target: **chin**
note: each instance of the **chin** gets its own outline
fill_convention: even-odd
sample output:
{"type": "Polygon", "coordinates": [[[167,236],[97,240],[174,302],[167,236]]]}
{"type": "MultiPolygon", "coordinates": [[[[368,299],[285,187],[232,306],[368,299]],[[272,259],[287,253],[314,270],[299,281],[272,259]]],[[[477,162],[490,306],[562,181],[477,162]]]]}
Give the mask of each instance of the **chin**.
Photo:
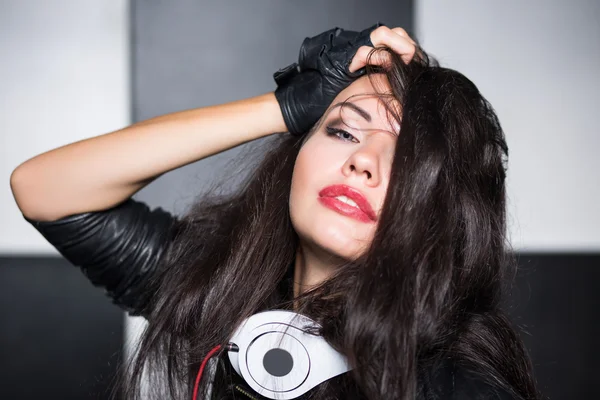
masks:
{"type": "Polygon", "coordinates": [[[328,236],[315,241],[314,244],[319,247],[325,252],[338,259],[340,263],[351,261],[359,257],[365,250],[359,241],[353,239],[345,238],[345,240],[333,240],[332,236],[328,236]]]}
{"type": "Polygon", "coordinates": [[[359,235],[364,236],[366,232],[361,232],[346,222],[339,220],[339,216],[323,215],[313,212],[308,212],[296,213],[293,208],[290,216],[292,224],[300,239],[305,245],[309,245],[314,253],[323,253],[323,257],[327,254],[338,259],[340,263],[355,259],[365,251],[365,245],[364,241],[354,236],[359,235]]]}
{"type": "MultiPolygon", "coordinates": [[[[323,247],[329,250],[329,252],[347,260],[351,260],[356,258],[365,251],[364,241],[352,236],[347,227],[334,227],[330,225],[325,229],[323,229],[320,239],[323,247]]],[[[353,233],[358,234],[355,230],[353,233]]]]}

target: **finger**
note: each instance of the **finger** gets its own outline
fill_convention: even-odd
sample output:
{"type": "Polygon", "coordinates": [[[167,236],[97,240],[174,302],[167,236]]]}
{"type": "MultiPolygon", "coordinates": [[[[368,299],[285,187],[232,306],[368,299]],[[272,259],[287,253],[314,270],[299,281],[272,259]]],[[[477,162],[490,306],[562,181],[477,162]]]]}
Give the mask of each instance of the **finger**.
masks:
{"type": "Polygon", "coordinates": [[[406,63],[410,62],[416,50],[416,45],[410,41],[407,37],[402,36],[386,26],[381,26],[373,31],[370,36],[372,42],[375,47],[380,46],[386,46],[390,48],[395,52],[401,56],[402,60],[406,63]]]}
{"type": "Polygon", "coordinates": [[[367,59],[370,53],[373,49],[373,47],[367,46],[361,46],[357,51],[353,58],[351,63],[349,67],[349,72],[354,72],[367,65],[367,60],[370,65],[377,65],[385,67],[391,65],[391,58],[389,53],[384,52],[380,51],[376,52],[372,55],[370,60],[367,59]]]}
{"type": "Polygon", "coordinates": [[[409,40],[412,44],[416,46],[417,45],[416,43],[408,34],[404,29],[400,27],[395,27],[397,28],[392,28],[392,32],[393,31],[403,37],[404,37],[409,40]]]}

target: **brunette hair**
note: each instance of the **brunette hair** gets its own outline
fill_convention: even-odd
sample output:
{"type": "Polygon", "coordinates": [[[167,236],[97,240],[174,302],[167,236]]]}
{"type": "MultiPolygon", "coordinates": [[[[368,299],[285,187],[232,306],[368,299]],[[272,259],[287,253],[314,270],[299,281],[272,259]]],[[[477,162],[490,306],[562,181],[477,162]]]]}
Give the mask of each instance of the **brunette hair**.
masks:
{"type": "MultiPolygon", "coordinates": [[[[310,398],[414,399],[419,391],[420,372],[435,367],[440,360],[451,359],[480,375],[484,380],[522,399],[538,399],[531,364],[518,333],[500,308],[500,301],[516,270],[506,233],[506,172],[508,151],[504,135],[494,110],[471,81],[456,71],[442,67],[420,50],[408,65],[391,49],[378,48],[391,56],[391,66],[384,68],[368,67],[368,75],[385,74],[392,90],[381,94],[391,117],[401,124],[387,193],[373,241],[362,256],[349,261],[325,282],[297,298],[300,312],[321,323],[323,328],[319,333],[336,349],[346,355],[354,369],[314,388],[310,398]]],[[[226,345],[236,327],[248,316],[267,309],[292,309],[285,279],[294,260],[298,239],[290,220],[288,202],[295,159],[306,137],[283,134],[269,137],[251,161],[257,162],[234,192],[225,194],[211,191],[201,196],[173,229],[172,244],[151,287],[153,297],[147,325],[122,388],[127,399],[141,398],[143,377],[148,383],[143,398],[189,398],[200,363],[216,344],[226,345]]],[[[212,389],[220,392],[222,399],[231,389],[226,382],[216,381],[212,389]]],[[[208,389],[208,379],[201,380],[201,394],[208,389]]]]}

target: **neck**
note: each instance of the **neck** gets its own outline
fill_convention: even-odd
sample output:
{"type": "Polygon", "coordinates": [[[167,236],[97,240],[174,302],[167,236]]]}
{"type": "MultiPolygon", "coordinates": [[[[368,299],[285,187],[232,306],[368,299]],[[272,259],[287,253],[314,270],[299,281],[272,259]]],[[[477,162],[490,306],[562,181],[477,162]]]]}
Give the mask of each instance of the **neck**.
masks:
{"type": "MultiPolygon", "coordinates": [[[[340,264],[340,258],[319,248],[316,249],[299,243],[296,253],[294,268],[293,290],[294,298],[317,286],[327,279],[340,264]]],[[[297,310],[297,305],[294,301],[294,310],[297,310]]]]}

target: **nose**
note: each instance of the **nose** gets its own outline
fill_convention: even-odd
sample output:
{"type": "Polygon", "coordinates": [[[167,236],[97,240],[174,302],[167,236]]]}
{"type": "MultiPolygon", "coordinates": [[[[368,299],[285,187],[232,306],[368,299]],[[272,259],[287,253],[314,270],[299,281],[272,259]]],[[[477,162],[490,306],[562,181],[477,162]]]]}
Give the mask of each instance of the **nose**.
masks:
{"type": "Polygon", "coordinates": [[[346,177],[350,177],[354,174],[359,176],[359,180],[367,186],[371,187],[375,187],[381,183],[382,175],[381,167],[382,163],[383,152],[379,145],[374,143],[358,146],[356,149],[349,157],[343,167],[343,173],[346,177]]]}

